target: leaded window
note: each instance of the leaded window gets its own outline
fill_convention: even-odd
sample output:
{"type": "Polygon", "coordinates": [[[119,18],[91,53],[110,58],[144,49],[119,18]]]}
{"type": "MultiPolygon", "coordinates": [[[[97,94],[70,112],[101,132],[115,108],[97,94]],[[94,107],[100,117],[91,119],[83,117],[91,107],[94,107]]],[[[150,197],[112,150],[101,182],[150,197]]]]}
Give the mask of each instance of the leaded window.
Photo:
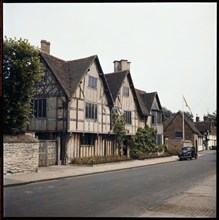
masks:
{"type": "Polygon", "coordinates": [[[86,103],[85,109],[86,107],[85,112],[85,118],[92,119],[97,119],[97,105],[95,104],[90,103],[86,103]]]}
{"type": "Polygon", "coordinates": [[[46,117],[46,99],[35,99],[33,103],[33,111],[34,117],[46,117]]]}
{"type": "Polygon", "coordinates": [[[131,111],[126,111],[124,112],[125,116],[126,124],[131,124],[132,120],[131,119],[131,111]]]}

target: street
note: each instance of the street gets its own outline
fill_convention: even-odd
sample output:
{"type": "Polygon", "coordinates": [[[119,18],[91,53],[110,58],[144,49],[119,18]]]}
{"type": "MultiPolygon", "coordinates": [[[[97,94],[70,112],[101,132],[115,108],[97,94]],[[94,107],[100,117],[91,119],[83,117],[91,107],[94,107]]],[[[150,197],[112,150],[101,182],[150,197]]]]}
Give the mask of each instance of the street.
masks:
{"type": "Polygon", "coordinates": [[[181,195],[185,190],[197,184],[200,181],[216,173],[216,150],[211,153],[193,160],[178,161],[136,168],[91,175],[44,182],[6,188],[4,188],[3,194],[4,200],[4,217],[135,217],[143,215],[146,209],[151,210],[155,209],[163,204],[169,199],[177,195],[181,195]]]}

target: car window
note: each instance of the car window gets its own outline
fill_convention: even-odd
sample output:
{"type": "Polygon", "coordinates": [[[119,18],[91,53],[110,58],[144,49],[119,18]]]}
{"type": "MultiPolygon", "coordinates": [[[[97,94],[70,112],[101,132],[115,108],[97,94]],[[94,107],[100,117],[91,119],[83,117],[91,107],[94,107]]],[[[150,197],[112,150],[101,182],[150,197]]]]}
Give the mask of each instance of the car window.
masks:
{"type": "Polygon", "coordinates": [[[185,147],[183,148],[181,149],[183,150],[190,150],[190,147],[185,147]]]}

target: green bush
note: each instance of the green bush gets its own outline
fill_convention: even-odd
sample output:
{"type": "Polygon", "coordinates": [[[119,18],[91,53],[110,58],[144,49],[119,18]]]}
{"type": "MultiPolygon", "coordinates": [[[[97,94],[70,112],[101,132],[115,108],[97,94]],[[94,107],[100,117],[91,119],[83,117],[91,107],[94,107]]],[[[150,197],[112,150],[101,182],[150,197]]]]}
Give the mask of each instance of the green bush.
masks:
{"type": "Polygon", "coordinates": [[[71,160],[71,164],[84,165],[93,166],[91,165],[100,164],[114,162],[124,161],[131,160],[132,160],[131,158],[127,158],[127,157],[123,155],[124,156],[114,155],[109,155],[105,156],[94,156],[88,157],[74,158],[71,160]]]}

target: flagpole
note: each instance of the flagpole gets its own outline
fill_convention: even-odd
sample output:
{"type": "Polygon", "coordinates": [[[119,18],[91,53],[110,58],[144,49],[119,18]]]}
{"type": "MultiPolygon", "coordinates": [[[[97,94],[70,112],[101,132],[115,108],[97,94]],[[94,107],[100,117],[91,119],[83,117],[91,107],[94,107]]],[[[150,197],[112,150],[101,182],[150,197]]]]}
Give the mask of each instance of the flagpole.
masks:
{"type": "Polygon", "coordinates": [[[183,142],[184,144],[185,136],[185,131],[184,118],[184,95],[183,97],[183,102],[182,106],[183,114],[183,120],[182,118],[183,122],[182,125],[183,129],[183,133],[182,131],[183,135],[183,142]]]}

